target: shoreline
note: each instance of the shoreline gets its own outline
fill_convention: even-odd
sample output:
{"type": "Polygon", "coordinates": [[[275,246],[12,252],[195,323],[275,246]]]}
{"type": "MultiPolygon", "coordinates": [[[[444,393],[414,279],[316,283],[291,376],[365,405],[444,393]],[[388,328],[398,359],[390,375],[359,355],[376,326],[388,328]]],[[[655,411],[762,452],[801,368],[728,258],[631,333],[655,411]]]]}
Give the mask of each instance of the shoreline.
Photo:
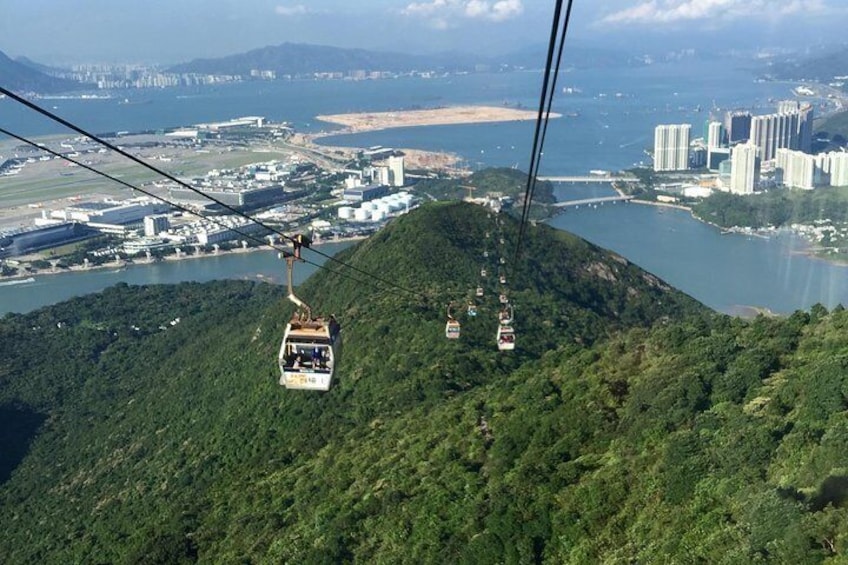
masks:
{"type": "MultiPolygon", "coordinates": [[[[158,263],[183,261],[194,259],[204,259],[218,257],[233,254],[241,254],[265,251],[280,251],[267,245],[257,247],[237,248],[207,253],[182,254],[181,256],[169,255],[159,258],[150,258],[142,257],[138,259],[123,260],[119,263],[113,262],[86,267],[82,265],[71,265],[66,268],[37,269],[23,273],[7,276],[0,275],[0,283],[12,283],[18,280],[22,281],[39,276],[48,276],[75,273],[81,273],[103,271],[121,271],[133,266],[147,266],[158,263]]],[[[351,236],[315,242],[315,246],[336,243],[354,242],[366,239],[370,236],[351,236]]]]}
{"type": "MultiPolygon", "coordinates": [[[[698,217],[691,206],[680,204],[644,200],[634,197],[629,202],[643,205],[687,211],[693,219],[717,230],[723,235],[740,235],[768,240],[772,234],[785,231],[796,236],[805,242],[806,248],[802,250],[791,251],[789,255],[799,255],[825,262],[838,267],[848,267],[848,258],[839,258],[823,256],[820,252],[823,248],[817,247],[815,242],[785,226],[774,229],[759,229],[739,227],[733,227],[727,228],[698,217]]],[[[746,306],[740,307],[756,309],[758,307],[746,306]]],[[[766,311],[767,316],[775,313],[766,311]]],[[[624,194],[616,188],[619,195],[624,194]]]]}

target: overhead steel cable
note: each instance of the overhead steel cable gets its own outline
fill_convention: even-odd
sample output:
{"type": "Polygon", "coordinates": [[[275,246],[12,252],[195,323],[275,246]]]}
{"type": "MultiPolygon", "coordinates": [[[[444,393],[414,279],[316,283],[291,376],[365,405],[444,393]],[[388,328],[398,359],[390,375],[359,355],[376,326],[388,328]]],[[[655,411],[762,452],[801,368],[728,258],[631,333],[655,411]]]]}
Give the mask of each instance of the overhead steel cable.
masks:
{"type": "MultiPolygon", "coordinates": [[[[535,169],[531,173],[532,182],[529,197],[527,200],[531,205],[535,191],[538,178],[541,161],[544,154],[544,146],[552,108],[563,52],[572,9],[573,1],[569,0],[566,10],[565,18],[561,31],[556,62],[553,68],[553,78],[548,93],[548,98],[546,111],[541,136],[539,147],[539,153],[535,165],[535,169]]],[[[527,212],[528,220],[530,210],[528,206],[527,212]]],[[[526,223],[522,225],[526,232],[526,223]]],[[[519,239],[523,238],[523,234],[519,234],[519,239]]]]}
{"type": "MultiPolygon", "coordinates": [[[[117,146],[53,113],[23,97],[18,95],[4,87],[0,86],[0,93],[40,114],[80,134],[111,150],[191,191],[204,197],[235,215],[242,217],[277,235],[294,243],[295,238],[272,227],[243,212],[238,210],[218,199],[205,193],[167,172],[162,170],[127,152],[117,146]]],[[[335,263],[350,269],[362,275],[378,281],[387,286],[418,297],[419,293],[337,259],[333,256],[312,248],[307,249],[335,263]]]]}
{"type": "MultiPolygon", "coordinates": [[[[32,140],[0,127],[0,133],[72,163],[82,168],[169,205],[184,212],[195,214],[195,212],[189,208],[169,200],[93,167],[59,152],[51,149],[32,140]]],[[[223,222],[212,217],[196,214],[205,220],[222,227],[226,228],[243,237],[259,243],[260,245],[267,246],[285,255],[292,255],[289,250],[275,245],[257,236],[232,227],[223,222]]],[[[364,281],[310,260],[301,258],[306,263],[334,274],[351,280],[364,285],[364,281]]],[[[374,286],[378,288],[376,284],[369,281],[374,286]]]]}
{"type": "Polygon", "coordinates": [[[560,24],[563,0],[558,0],[554,12],[542,88],[540,95],[540,103],[536,126],[522,214],[518,232],[512,266],[513,270],[518,263],[521,249],[529,220],[530,211],[534,194],[544,147],[544,143],[551,112],[554,95],[568,28],[572,12],[573,0],[568,1],[564,20],[560,32],[560,24]],[[557,51],[556,64],[552,65],[553,53],[557,51]],[[553,76],[549,87],[549,80],[553,68],[553,76]],[[557,38],[559,34],[559,44],[557,49],[557,38]]]}
{"type": "MultiPolygon", "coordinates": [[[[561,11],[563,0],[557,0],[552,21],[552,26],[547,55],[536,121],[527,180],[520,227],[524,226],[529,210],[529,198],[532,182],[532,172],[535,168],[535,164],[538,153],[538,148],[548,89],[548,83],[554,54],[561,11]]],[[[518,245],[516,248],[516,259],[517,257],[518,245]]]]}

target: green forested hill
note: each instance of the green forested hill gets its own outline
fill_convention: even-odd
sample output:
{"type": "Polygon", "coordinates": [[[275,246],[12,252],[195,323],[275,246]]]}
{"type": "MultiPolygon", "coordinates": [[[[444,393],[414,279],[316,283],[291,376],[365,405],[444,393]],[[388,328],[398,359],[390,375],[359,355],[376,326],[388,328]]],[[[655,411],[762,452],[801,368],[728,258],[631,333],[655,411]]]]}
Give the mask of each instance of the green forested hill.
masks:
{"type": "MultiPolygon", "coordinates": [[[[478,280],[486,231],[499,229],[481,208],[447,203],[417,210],[339,257],[418,292],[413,298],[323,273],[309,280],[300,291],[319,310],[337,313],[346,339],[336,384],[325,394],[287,391],[277,386],[275,358],[285,320],[291,311],[277,287],[234,282],[141,288],[121,287],[0,322],[0,524],[0,553],[5,563],[190,563],[436,562],[842,563],[848,556],[848,313],[818,309],[783,319],[736,320],[714,314],[624,260],[559,231],[532,228],[520,271],[509,273],[520,349],[510,355],[495,351],[493,284],[476,320],[463,317],[463,336],[457,343],[444,340],[444,300],[461,300],[478,280]]],[[[515,224],[503,217],[506,248],[513,249],[515,224]]]]}

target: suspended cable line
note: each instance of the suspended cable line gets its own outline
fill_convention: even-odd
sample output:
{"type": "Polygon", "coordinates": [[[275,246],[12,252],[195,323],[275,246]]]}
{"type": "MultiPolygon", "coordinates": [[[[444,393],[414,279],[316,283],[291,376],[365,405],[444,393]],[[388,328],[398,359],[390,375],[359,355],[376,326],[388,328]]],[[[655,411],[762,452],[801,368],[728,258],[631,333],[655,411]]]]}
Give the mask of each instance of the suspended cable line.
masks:
{"type": "Polygon", "coordinates": [[[552,19],[551,31],[536,124],[521,219],[519,224],[518,235],[511,267],[514,270],[518,264],[521,249],[529,220],[530,211],[535,190],[548,125],[567,32],[572,12],[573,0],[568,1],[565,16],[561,27],[563,0],[557,0],[552,19]],[[555,50],[557,52],[556,63],[552,64],[555,50]]]}
{"type": "MultiPolygon", "coordinates": [[[[149,163],[92,133],[59,116],[0,85],[0,94],[4,94],[11,99],[56,122],[80,134],[177,184],[182,187],[202,196],[233,214],[246,219],[294,244],[295,238],[233,207],[218,199],[203,192],[171,174],[149,163]]],[[[421,296],[418,292],[411,290],[383,278],[342,261],[317,249],[307,248],[312,252],[342,266],[350,269],[362,275],[373,279],[387,286],[412,295],[421,296]]]]}
{"type": "MultiPolygon", "coordinates": [[[[39,150],[43,151],[72,163],[80,167],[166,204],[187,213],[196,214],[192,209],[167,199],[86,164],[73,158],[51,149],[23,136],[14,133],[0,126],[0,133],[29,145],[39,150]]],[[[278,246],[257,236],[230,226],[224,222],[208,216],[198,215],[206,221],[227,229],[245,238],[267,246],[286,257],[291,254],[290,250],[278,246]]],[[[364,281],[345,273],[331,269],[324,265],[301,257],[301,261],[342,277],[347,278],[360,284],[364,284],[364,281]]],[[[368,281],[372,285],[377,286],[374,282],[368,281]]]]}
{"type": "MultiPolygon", "coordinates": [[[[573,2],[569,0],[566,11],[565,18],[561,31],[556,62],[553,68],[553,76],[548,93],[547,107],[546,109],[539,147],[539,154],[535,165],[535,169],[531,173],[532,182],[529,196],[527,199],[531,206],[535,191],[542,157],[544,154],[544,145],[550,117],[560,69],[567,31],[570,19],[573,2]]],[[[529,220],[530,207],[528,206],[526,212],[527,216],[525,220],[529,220]]],[[[526,222],[521,225],[526,232],[526,222]]],[[[520,233],[519,237],[520,239],[524,236],[520,233]]]]}

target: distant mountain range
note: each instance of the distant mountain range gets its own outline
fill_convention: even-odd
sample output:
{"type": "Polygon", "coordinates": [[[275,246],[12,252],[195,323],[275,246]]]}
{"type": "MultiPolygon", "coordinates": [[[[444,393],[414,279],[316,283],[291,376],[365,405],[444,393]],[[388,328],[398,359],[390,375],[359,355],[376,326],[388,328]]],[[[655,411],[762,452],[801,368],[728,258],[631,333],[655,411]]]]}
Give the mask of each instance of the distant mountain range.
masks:
{"type": "Polygon", "coordinates": [[[837,50],[808,57],[799,57],[790,59],[774,64],[770,72],[775,78],[790,79],[811,79],[821,81],[830,81],[836,76],[848,76],[848,47],[843,47],[837,50]]]}
{"type": "MultiPolygon", "coordinates": [[[[169,67],[168,72],[239,75],[249,75],[252,70],[274,71],[277,75],[299,75],[320,72],[348,72],[360,70],[371,71],[407,72],[416,70],[469,71],[482,67],[497,68],[505,65],[511,67],[543,68],[545,59],[545,48],[535,46],[501,56],[479,56],[453,52],[428,55],[417,55],[304,44],[284,43],[224,57],[209,59],[199,59],[169,67]]],[[[627,56],[615,52],[592,49],[571,48],[566,50],[565,66],[617,66],[627,62],[627,56]]]]}
{"type": "Polygon", "coordinates": [[[0,51],[0,82],[4,87],[17,92],[37,92],[43,94],[48,94],[82,89],[84,86],[78,82],[51,76],[40,70],[48,68],[28,60],[17,61],[10,58],[0,51]]]}
{"type": "MultiPolygon", "coordinates": [[[[544,66],[546,51],[545,45],[530,46],[515,52],[494,56],[449,52],[425,55],[419,55],[306,44],[284,43],[218,58],[198,59],[167,68],[164,72],[244,76],[250,76],[252,71],[272,71],[279,77],[305,75],[321,72],[348,73],[355,71],[383,71],[397,73],[416,71],[455,72],[523,68],[540,69],[544,66]]],[[[92,87],[73,80],[54,76],[68,71],[37,63],[25,57],[12,59],[0,52],[0,84],[14,91],[48,94],[78,90],[92,87]]],[[[633,63],[627,54],[614,51],[569,46],[564,53],[563,68],[618,67],[633,63]]]]}
{"type": "Polygon", "coordinates": [[[474,61],[467,56],[452,53],[430,56],[420,56],[397,53],[304,44],[285,43],[275,46],[269,46],[234,55],[210,59],[198,59],[171,67],[167,71],[177,73],[190,73],[248,75],[252,69],[276,72],[278,76],[288,74],[294,75],[318,72],[350,72],[356,70],[402,72],[437,69],[452,70],[468,70],[474,67],[474,61]]]}

